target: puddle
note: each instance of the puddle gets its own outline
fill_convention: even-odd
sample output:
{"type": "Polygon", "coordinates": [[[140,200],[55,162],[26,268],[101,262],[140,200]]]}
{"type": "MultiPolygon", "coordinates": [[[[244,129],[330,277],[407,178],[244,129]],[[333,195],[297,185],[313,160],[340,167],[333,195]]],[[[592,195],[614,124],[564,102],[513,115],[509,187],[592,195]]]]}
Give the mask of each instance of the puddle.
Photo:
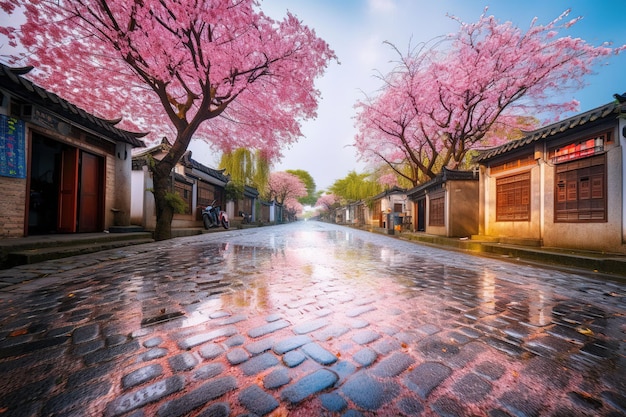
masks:
{"type": "Polygon", "coordinates": [[[183,312],[178,311],[176,312],[167,313],[152,317],[142,319],[141,324],[142,327],[150,326],[152,325],[164,323],[178,318],[184,316],[183,312]]]}

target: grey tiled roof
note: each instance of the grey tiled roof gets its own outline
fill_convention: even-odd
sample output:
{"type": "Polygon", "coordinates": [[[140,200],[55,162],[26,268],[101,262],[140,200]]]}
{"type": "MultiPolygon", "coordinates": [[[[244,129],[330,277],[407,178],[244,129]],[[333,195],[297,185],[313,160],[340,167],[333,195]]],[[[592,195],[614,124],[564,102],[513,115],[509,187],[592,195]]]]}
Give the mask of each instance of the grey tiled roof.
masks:
{"type": "Polygon", "coordinates": [[[401,194],[406,192],[406,190],[397,186],[395,186],[378,194],[371,198],[374,200],[378,200],[392,194],[401,194]]]}
{"type": "Polygon", "coordinates": [[[456,180],[478,180],[478,174],[472,171],[452,170],[444,167],[442,171],[434,178],[407,191],[407,196],[410,197],[419,193],[424,190],[436,185],[441,184],[447,181],[456,180]]]}
{"type": "Polygon", "coordinates": [[[225,169],[220,170],[214,169],[202,164],[190,157],[192,155],[191,151],[186,151],[181,159],[181,163],[187,167],[192,168],[199,171],[209,175],[224,182],[228,182],[230,178],[224,175],[225,169]]]}
{"type": "Polygon", "coordinates": [[[0,63],[0,87],[6,90],[16,97],[30,104],[34,104],[52,112],[76,124],[115,141],[128,143],[135,147],[145,147],[145,143],[138,138],[145,136],[145,133],[133,133],[114,127],[121,120],[107,120],[96,117],[55,94],[44,89],[22,76],[30,71],[33,67],[17,68],[12,68],[0,63]]]}
{"type": "Polygon", "coordinates": [[[620,110],[625,108],[625,105],[616,101],[580,114],[527,133],[523,138],[506,143],[497,147],[482,151],[475,157],[474,161],[478,162],[482,162],[506,153],[526,146],[542,139],[546,139],[550,137],[574,128],[578,127],[618,114],[620,110]]]}

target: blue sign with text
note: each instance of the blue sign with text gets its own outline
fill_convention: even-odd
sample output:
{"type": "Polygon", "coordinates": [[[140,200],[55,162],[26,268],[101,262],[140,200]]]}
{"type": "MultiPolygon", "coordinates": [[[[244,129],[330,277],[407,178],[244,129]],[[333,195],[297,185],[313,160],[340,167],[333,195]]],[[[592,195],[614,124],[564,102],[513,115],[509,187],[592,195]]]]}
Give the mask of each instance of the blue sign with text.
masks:
{"type": "Polygon", "coordinates": [[[0,176],[22,178],[26,178],[26,161],[25,138],[25,126],[23,121],[15,118],[4,115],[0,115],[0,176]]]}

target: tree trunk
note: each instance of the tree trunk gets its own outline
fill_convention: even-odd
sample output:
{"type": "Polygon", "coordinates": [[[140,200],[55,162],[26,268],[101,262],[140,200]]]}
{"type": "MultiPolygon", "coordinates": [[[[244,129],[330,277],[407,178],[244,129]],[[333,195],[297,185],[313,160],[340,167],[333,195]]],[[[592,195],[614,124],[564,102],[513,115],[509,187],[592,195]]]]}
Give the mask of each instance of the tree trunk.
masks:
{"type": "Polygon", "coordinates": [[[171,224],[174,212],[173,209],[166,199],[166,194],[171,191],[170,188],[170,177],[171,169],[163,169],[168,167],[158,166],[162,164],[158,164],[153,170],[153,182],[156,213],[156,225],[154,233],[154,239],[158,241],[163,240],[171,239],[171,224]]]}
{"type": "Polygon", "coordinates": [[[158,241],[171,238],[171,224],[174,213],[174,209],[168,202],[166,198],[167,193],[173,192],[171,185],[171,177],[172,171],[186,150],[199,122],[196,121],[181,132],[179,132],[176,139],[166,155],[160,160],[156,161],[152,168],[154,193],[156,210],[156,224],[154,234],[154,239],[158,241]]]}

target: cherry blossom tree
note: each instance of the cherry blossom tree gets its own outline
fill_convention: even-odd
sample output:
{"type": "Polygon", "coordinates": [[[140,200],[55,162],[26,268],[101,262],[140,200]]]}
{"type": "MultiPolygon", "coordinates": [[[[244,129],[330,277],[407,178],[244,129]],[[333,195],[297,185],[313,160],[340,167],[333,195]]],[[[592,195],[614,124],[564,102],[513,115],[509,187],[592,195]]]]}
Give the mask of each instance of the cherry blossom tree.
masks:
{"type": "Polygon", "coordinates": [[[324,210],[328,211],[331,208],[338,202],[339,202],[340,198],[334,194],[324,194],[318,198],[315,204],[315,207],[324,210]]]}
{"type": "Polygon", "coordinates": [[[319,213],[321,217],[327,218],[330,210],[337,207],[341,198],[333,194],[324,194],[318,198],[314,206],[319,213]]]}
{"type": "Polygon", "coordinates": [[[597,63],[613,53],[619,53],[624,47],[612,49],[607,45],[595,47],[580,39],[556,36],[558,31],[573,26],[579,19],[565,21],[568,11],[549,24],[541,25],[534,20],[525,32],[509,22],[500,23],[485,11],[478,21],[470,24],[459,21],[459,33],[424,44],[403,53],[391,45],[400,56],[396,69],[381,77],[385,84],[377,95],[357,102],[356,125],[358,129],[355,144],[361,158],[369,162],[383,161],[400,177],[410,181],[414,185],[432,178],[444,167],[459,168],[470,150],[497,145],[516,132],[533,129],[535,119],[527,116],[543,115],[554,117],[564,112],[577,110],[577,101],[564,102],[552,99],[565,91],[580,88],[597,63]]]}
{"type": "Polygon", "coordinates": [[[309,195],[306,186],[298,176],[285,172],[272,172],[270,176],[265,194],[265,198],[269,200],[273,200],[282,205],[287,201],[291,199],[296,199],[309,195]]]}
{"type": "Polygon", "coordinates": [[[301,204],[306,205],[313,205],[316,200],[316,185],[314,180],[310,173],[304,170],[299,169],[297,170],[286,170],[286,172],[295,175],[300,178],[305,185],[307,189],[307,196],[299,198],[298,200],[301,204]]]}
{"type": "Polygon", "coordinates": [[[204,139],[219,150],[230,151],[240,147],[262,151],[271,159],[280,158],[280,149],[301,137],[300,124],[302,120],[315,117],[319,93],[314,86],[314,80],[322,74],[334,54],[326,43],[289,12],[282,21],[273,20],[261,12],[256,0],[0,0],[0,7],[6,12],[24,11],[26,22],[18,28],[2,27],[0,33],[8,37],[11,45],[21,44],[28,52],[11,60],[12,64],[32,65],[37,69],[36,82],[88,111],[108,119],[124,116],[121,128],[150,132],[152,139],[168,136],[173,144],[168,154],[152,166],[157,220],[155,239],[170,238],[173,211],[166,199],[171,171],[186,150],[192,137],[204,139]]]}
{"type": "Polygon", "coordinates": [[[297,220],[297,216],[301,214],[304,208],[302,204],[296,199],[291,197],[286,199],[283,205],[285,212],[286,216],[289,221],[293,221],[297,220]]]}

